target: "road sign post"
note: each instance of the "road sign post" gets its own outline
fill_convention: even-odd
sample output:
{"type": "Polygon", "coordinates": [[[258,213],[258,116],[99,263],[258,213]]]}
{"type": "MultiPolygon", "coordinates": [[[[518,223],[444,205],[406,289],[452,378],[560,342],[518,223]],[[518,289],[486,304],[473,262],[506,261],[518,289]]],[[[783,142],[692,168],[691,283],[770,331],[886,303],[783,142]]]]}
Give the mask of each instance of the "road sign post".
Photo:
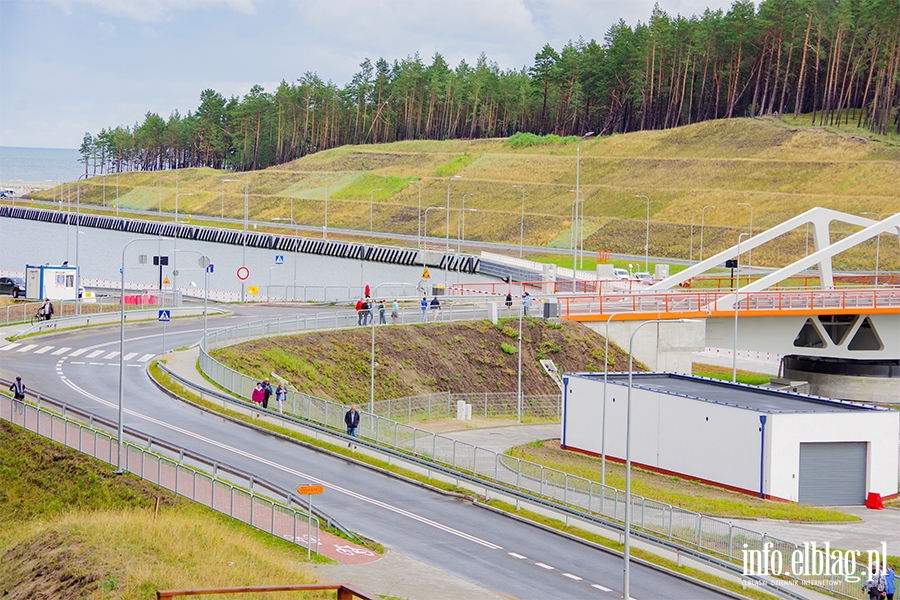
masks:
{"type": "Polygon", "coordinates": [[[308,561],[311,557],[311,520],[312,516],[311,499],[312,495],[322,494],[324,490],[324,485],[302,485],[297,488],[298,493],[302,495],[307,495],[308,504],[307,527],[307,539],[308,561]]]}
{"type": "MultiPolygon", "coordinates": [[[[165,338],[166,332],[166,325],[171,319],[170,310],[158,310],[158,321],[163,323],[162,349],[163,355],[166,350],[165,338]]],[[[120,355],[120,361],[122,358],[120,355]]]]}

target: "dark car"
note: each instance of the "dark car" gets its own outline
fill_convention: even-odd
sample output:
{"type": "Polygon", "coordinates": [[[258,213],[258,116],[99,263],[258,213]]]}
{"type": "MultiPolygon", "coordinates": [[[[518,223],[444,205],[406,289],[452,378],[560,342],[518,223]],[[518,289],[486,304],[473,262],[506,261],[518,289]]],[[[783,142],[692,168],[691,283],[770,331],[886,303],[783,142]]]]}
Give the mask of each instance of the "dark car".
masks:
{"type": "Polygon", "coordinates": [[[23,279],[14,277],[0,277],[0,294],[9,294],[16,298],[21,296],[24,297],[25,293],[25,283],[23,279]]]}

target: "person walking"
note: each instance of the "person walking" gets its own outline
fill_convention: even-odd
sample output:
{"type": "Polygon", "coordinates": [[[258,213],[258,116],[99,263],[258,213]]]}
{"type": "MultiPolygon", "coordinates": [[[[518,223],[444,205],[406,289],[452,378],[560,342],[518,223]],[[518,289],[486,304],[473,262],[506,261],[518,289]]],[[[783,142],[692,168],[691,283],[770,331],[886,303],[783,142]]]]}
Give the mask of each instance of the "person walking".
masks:
{"type": "Polygon", "coordinates": [[[434,321],[437,321],[440,312],[441,306],[439,301],[435,295],[430,303],[430,307],[433,312],[434,317],[434,321]]]}
{"type": "Polygon", "coordinates": [[[428,304],[427,297],[423,296],[420,304],[421,308],[421,322],[426,322],[426,316],[428,308],[428,304]]]}
{"type": "Polygon", "coordinates": [[[392,313],[391,311],[392,324],[396,325],[398,321],[399,317],[399,305],[397,299],[395,298],[392,303],[392,313]]]}
{"type": "Polygon", "coordinates": [[[263,392],[263,396],[262,407],[267,410],[269,398],[272,396],[273,391],[268,378],[265,378],[262,384],[263,392]]]}
{"type": "Polygon", "coordinates": [[[54,307],[50,299],[46,298],[41,308],[41,312],[44,320],[50,320],[55,312],[54,307]]]}
{"type": "Polygon", "coordinates": [[[385,312],[386,308],[383,300],[378,302],[379,320],[380,325],[386,324],[385,312]]]}
{"type": "Polygon", "coordinates": [[[507,310],[507,317],[509,317],[511,313],[511,308],[513,303],[512,296],[510,292],[508,292],[505,299],[505,303],[507,310]]]}
{"type": "Polygon", "coordinates": [[[880,600],[886,597],[887,584],[885,572],[879,568],[877,563],[871,564],[871,572],[862,589],[867,593],[869,600],[880,600]]]}
{"type": "Polygon", "coordinates": [[[20,376],[16,376],[15,381],[8,389],[13,392],[14,398],[16,400],[24,401],[25,397],[25,386],[20,376]]]}
{"type": "Polygon", "coordinates": [[[367,297],[363,302],[362,308],[363,318],[363,326],[367,325],[371,322],[372,318],[372,307],[371,303],[367,297]]]}
{"type": "MultiPolygon", "coordinates": [[[[256,404],[257,408],[262,404],[264,396],[264,391],[262,387],[262,382],[257,382],[251,396],[251,399],[254,404],[256,404]]],[[[256,417],[260,416],[259,412],[257,412],[256,417]]]]}
{"type": "Polygon", "coordinates": [[[529,317],[529,309],[531,305],[532,298],[528,292],[524,292],[522,297],[524,316],[529,317]]]}
{"type": "Polygon", "coordinates": [[[358,318],[358,326],[364,325],[363,324],[364,315],[363,310],[363,300],[361,297],[357,302],[355,307],[357,312],[358,318]]]}
{"type": "Polygon", "coordinates": [[[885,576],[886,586],[885,591],[887,600],[893,600],[895,592],[895,575],[894,570],[890,567],[885,560],[883,572],[885,576]]]}
{"type": "MultiPolygon", "coordinates": [[[[360,420],[360,416],[354,405],[353,407],[352,405],[345,415],[344,420],[347,427],[347,434],[351,437],[357,437],[357,432],[360,420]]],[[[348,443],[348,447],[353,446],[352,442],[348,443]]]]}
{"type": "Polygon", "coordinates": [[[279,414],[283,414],[283,409],[284,403],[286,399],[286,387],[283,382],[279,382],[279,383],[275,391],[276,400],[278,404],[278,408],[279,414]]]}

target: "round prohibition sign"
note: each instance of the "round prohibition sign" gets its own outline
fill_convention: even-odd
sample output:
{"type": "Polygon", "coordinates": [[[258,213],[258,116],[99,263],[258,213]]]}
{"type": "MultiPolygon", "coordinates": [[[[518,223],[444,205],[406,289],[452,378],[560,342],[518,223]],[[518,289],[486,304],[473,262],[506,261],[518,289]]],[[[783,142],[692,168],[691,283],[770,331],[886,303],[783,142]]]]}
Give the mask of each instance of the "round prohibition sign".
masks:
{"type": "Polygon", "coordinates": [[[236,274],[239,279],[243,281],[249,278],[250,273],[248,268],[244,266],[240,266],[237,270],[236,274]]]}

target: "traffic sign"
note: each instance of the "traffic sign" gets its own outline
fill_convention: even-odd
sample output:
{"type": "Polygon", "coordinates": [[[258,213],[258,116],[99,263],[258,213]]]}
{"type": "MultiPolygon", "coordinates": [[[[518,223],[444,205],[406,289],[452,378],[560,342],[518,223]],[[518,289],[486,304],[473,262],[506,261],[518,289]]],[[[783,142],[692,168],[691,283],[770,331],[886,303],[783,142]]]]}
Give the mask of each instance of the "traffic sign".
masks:
{"type": "Polygon", "coordinates": [[[164,284],[170,284],[170,281],[168,277],[165,277],[165,279],[163,281],[164,284]]]}
{"type": "Polygon", "coordinates": [[[158,322],[170,322],[171,319],[170,310],[158,310],[158,322]]]}
{"type": "Polygon", "coordinates": [[[214,272],[214,264],[210,263],[206,268],[207,272],[212,273],[214,272]]]}
{"type": "Polygon", "coordinates": [[[423,271],[422,278],[424,279],[428,279],[430,278],[430,274],[428,269],[427,266],[426,266],[423,271]]]}
{"type": "Polygon", "coordinates": [[[323,485],[302,485],[297,488],[298,493],[302,495],[313,495],[322,494],[324,489],[323,485]]]}
{"type": "Polygon", "coordinates": [[[282,255],[276,255],[275,258],[275,263],[276,265],[280,265],[284,264],[284,256],[282,255]]]}
{"type": "Polygon", "coordinates": [[[250,295],[254,295],[258,294],[258,286],[248,286],[247,290],[250,295]]]}
{"type": "Polygon", "coordinates": [[[248,278],[250,274],[249,269],[245,266],[240,266],[237,271],[237,276],[240,280],[244,281],[248,278]]]}

